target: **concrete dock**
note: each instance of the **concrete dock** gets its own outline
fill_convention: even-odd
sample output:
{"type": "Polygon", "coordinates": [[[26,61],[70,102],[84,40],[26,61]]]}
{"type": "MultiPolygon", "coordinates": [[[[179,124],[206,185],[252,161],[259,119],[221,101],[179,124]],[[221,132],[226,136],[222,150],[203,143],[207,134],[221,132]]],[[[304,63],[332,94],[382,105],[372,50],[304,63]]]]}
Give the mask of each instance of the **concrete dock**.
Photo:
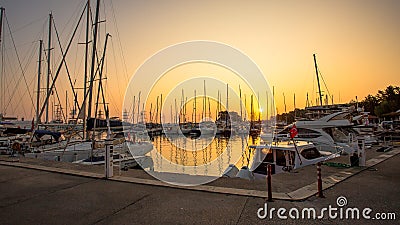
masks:
{"type": "MultiPolygon", "coordinates": [[[[190,187],[175,187],[153,179],[140,170],[131,170],[117,175],[111,180],[104,180],[103,167],[85,166],[23,158],[10,158],[2,157],[0,163],[0,224],[196,224],[245,224],[296,223],[300,222],[292,219],[283,221],[277,217],[263,220],[257,217],[257,210],[265,204],[266,186],[264,181],[249,182],[238,179],[222,178],[206,185],[190,187]]],[[[305,167],[293,173],[278,174],[273,176],[273,202],[268,203],[269,207],[301,208],[306,207],[321,208],[336,204],[337,196],[345,196],[352,207],[370,207],[376,212],[395,212],[399,218],[400,182],[400,169],[398,165],[400,161],[400,148],[396,148],[384,153],[370,152],[366,168],[334,168],[326,166],[322,168],[323,178],[324,198],[316,198],[316,174],[315,167],[305,167]]],[[[333,223],[353,224],[355,220],[343,220],[337,221],[325,218],[321,220],[306,220],[310,224],[333,223]]],[[[362,220],[356,222],[375,224],[377,220],[362,220]]],[[[397,217],[396,220],[378,221],[393,224],[400,222],[397,217]]]]}

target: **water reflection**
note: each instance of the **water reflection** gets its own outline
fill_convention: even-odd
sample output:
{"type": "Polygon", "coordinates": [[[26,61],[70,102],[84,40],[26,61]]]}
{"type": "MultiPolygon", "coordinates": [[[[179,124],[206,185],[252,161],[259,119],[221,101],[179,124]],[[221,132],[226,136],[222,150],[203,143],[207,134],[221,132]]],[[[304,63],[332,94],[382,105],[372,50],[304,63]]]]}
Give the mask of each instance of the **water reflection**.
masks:
{"type": "Polygon", "coordinates": [[[167,137],[163,136],[156,136],[152,141],[154,145],[154,149],[150,153],[155,163],[154,167],[154,171],[159,172],[176,173],[193,175],[212,176],[221,176],[224,171],[230,164],[235,164],[239,169],[243,166],[249,166],[252,155],[248,147],[249,144],[258,144],[260,141],[259,137],[255,138],[248,136],[232,136],[231,138],[223,137],[216,137],[212,136],[208,137],[201,137],[193,139],[182,136],[169,136],[167,137]]]}

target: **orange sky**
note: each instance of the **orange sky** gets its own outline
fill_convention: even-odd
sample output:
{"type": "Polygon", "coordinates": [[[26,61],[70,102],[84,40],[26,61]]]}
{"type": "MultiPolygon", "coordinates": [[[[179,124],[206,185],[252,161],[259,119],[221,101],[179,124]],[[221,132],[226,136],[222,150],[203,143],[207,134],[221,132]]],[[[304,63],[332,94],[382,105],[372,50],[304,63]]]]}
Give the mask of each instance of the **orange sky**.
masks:
{"type": "MultiPolygon", "coordinates": [[[[335,103],[348,102],[358,96],[359,101],[369,94],[373,94],[389,85],[400,85],[398,64],[400,57],[400,21],[398,15],[400,8],[400,2],[395,0],[376,1],[372,0],[336,0],[322,1],[314,0],[292,1],[198,1],[136,1],[122,0],[111,2],[106,0],[103,5],[106,9],[101,11],[100,17],[107,20],[107,24],[101,24],[102,37],[100,43],[104,42],[104,31],[110,32],[112,37],[108,50],[106,70],[108,75],[107,89],[112,115],[121,115],[123,98],[129,79],[144,61],[163,48],[182,42],[194,40],[207,40],[221,42],[236,48],[252,59],[260,68],[270,85],[275,87],[275,98],[279,114],[284,111],[283,100],[283,93],[285,93],[287,110],[293,110],[293,94],[296,93],[296,107],[304,107],[307,91],[315,105],[316,91],[315,72],[312,54],[316,53],[319,69],[322,74],[335,103]]],[[[81,7],[86,2],[81,0],[65,1],[39,0],[33,6],[31,1],[14,1],[1,0],[0,4],[6,8],[7,17],[14,30],[21,29],[14,33],[16,44],[22,48],[27,43],[37,43],[29,49],[36,49],[38,38],[46,39],[46,25],[47,14],[52,11],[65,43],[73,23],[69,23],[72,15],[75,21],[81,7]]],[[[69,57],[70,69],[79,83],[82,78],[82,57],[75,53],[69,57]]],[[[35,86],[37,52],[35,52],[31,64],[32,69],[26,75],[32,94],[35,86]]],[[[32,107],[28,107],[24,110],[20,107],[7,107],[6,114],[33,117],[32,107]]],[[[66,80],[64,71],[64,79],[58,83],[63,106],[65,101],[66,80]]],[[[27,93],[19,95],[25,105],[32,105],[27,93]]],[[[84,31],[80,28],[79,41],[84,41],[84,31]]],[[[54,69],[60,60],[55,56],[54,69]]],[[[79,52],[77,43],[73,48],[74,52],[79,52]]],[[[202,90],[202,83],[194,89],[202,90]]],[[[11,102],[18,102],[18,97],[14,97],[11,102]]],[[[22,82],[18,88],[25,88],[22,82]]],[[[9,77],[12,88],[14,84],[9,77]]],[[[18,67],[14,67],[14,71],[18,71],[18,67]]]]}

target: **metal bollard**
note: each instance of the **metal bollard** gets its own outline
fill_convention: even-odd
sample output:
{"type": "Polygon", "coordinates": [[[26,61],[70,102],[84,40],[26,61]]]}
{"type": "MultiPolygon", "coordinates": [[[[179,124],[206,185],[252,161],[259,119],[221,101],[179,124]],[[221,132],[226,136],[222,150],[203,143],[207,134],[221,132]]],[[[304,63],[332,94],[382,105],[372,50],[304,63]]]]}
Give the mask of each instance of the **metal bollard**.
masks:
{"type": "Polygon", "coordinates": [[[322,184],[321,169],[321,162],[318,162],[317,165],[317,175],[318,191],[318,197],[323,198],[324,198],[322,190],[322,184]]]}
{"type": "Polygon", "coordinates": [[[272,168],[271,164],[268,164],[267,169],[268,170],[267,173],[267,181],[268,193],[268,197],[267,201],[270,202],[274,201],[272,199],[272,193],[271,174],[272,168]]]}

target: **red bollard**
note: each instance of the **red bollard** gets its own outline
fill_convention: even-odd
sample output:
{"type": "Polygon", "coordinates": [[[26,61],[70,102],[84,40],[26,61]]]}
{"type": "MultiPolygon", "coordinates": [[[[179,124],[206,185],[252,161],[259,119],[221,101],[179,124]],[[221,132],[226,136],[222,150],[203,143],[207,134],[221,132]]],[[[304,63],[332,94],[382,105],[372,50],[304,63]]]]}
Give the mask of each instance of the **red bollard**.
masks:
{"type": "Polygon", "coordinates": [[[267,201],[269,202],[272,202],[273,201],[272,198],[272,191],[271,176],[271,172],[272,168],[271,164],[268,164],[267,169],[268,169],[267,174],[267,181],[268,193],[268,197],[267,201]]]}
{"type": "Polygon", "coordinates": [[[322,190],[322,184],[321,169],[321,162],[318,162],[317,165],[317,174],[318,182],[317,180],[318,186],[318,197],[323,198],[324,198],[322,190]]]}

